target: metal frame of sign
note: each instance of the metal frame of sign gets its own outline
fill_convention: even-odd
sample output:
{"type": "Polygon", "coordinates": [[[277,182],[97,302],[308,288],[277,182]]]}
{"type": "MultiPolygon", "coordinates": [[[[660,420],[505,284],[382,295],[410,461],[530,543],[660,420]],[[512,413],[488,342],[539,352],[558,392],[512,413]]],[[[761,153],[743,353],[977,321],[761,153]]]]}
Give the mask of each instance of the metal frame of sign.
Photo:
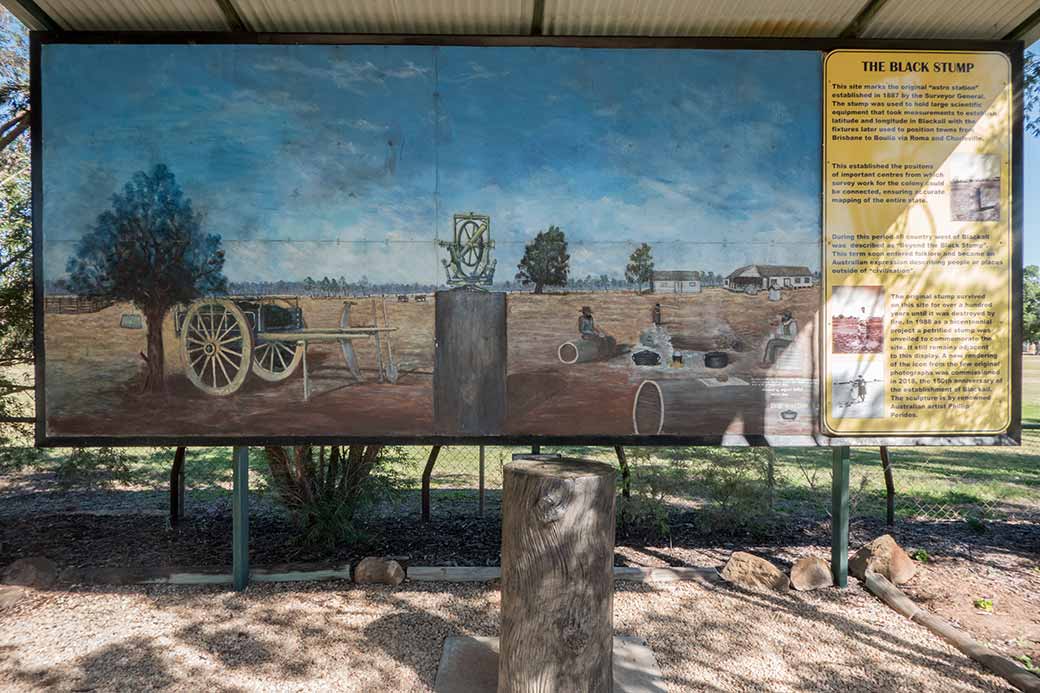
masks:
{"type": "MultiPolygon", "coordinates": [[[[43,331],[43,268],[39,253],[34,253],[34,336],[36,388],[35,436],[38,446],[139,446],[146,445],[237,446],[313,444],[364,444],[438,445],[459,444],[509,445],[690,445],[846,447],[933,445],[1019,445],[1021,437],[1021,367],[1023,195],[1023,80],[1024,44],[1020,41],[844,39],[832,38],[733,38],[482,36],[277,33],[174,32],[30,32],[32,205],[34,248],[42,248],[42,132],[40,56],[43,44],[106,44],[147,45],[151,44],[358,45],[599,48],[603,49],[746,50],[777,50],[818,52],[821,58],[820,81],[824,79],[822,65],[825,54],[836,49],[872,49],[920,51],[988,51],[1004,53],[1012,64],[1013,100],[1011,210],[1012,268],[1011,422],[1006,431],[996,435],[938,435],[828,436],[821,433],[810,436],[725,435],[699,436],[491,436],[482,437],[434,435],[410,437],[367,436],[48,436],[46,431],[45,358],[43,331]]],[[[821,151],[826,122],[821,118],[821,151]]],[[[821,231],[822,235],[823,192],[821,188],[821,231]]]]}

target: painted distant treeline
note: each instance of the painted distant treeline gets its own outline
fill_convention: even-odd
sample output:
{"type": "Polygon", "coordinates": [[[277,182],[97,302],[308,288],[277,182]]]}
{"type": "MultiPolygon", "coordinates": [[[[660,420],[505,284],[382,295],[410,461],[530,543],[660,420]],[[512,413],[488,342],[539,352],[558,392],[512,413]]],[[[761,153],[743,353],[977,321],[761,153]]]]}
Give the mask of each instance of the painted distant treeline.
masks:
{"type": "MultiPolygon", "coordinates": [[[[365,278],[352,282],[343,277],[337,278],[324,277],[317,279],[308,277],[297,281],[229,281],[227,285],[227,295],[292,295],[322,297],[415,294],[427,294],[446,288],[442,285],[427,283],[371,283],[365,278]]],[[[563,286],[546,286],[546,292],[575,291],[634,291],[639,288],[636,283],[627,281],[621,277],[603,274],[598,276],[587,275],[582,278],[569,278],[563,286]]],[[[45,295],[66,295],[76,293],[65,279],[45,281],[45,295]]],[[[490,290],[512,292],[531,292],[534,288],[519,281],[495,282],[490,290]]],[[[721,286],[723,276],[712,272],[694,272],[705,287],[721,286]]]]}

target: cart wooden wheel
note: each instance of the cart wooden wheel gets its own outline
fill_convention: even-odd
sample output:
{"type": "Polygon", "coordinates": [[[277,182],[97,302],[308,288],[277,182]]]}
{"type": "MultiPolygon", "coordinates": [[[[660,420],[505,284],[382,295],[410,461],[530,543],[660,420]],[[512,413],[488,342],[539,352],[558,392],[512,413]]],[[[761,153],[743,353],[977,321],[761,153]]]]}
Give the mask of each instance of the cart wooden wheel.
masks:
{"type": "Polygon", "coordinates": [[[270,382],[278,382],[290,377],[301,361],[303,356],[304,347],[302,343],[278,341],[268,341],[258,338],[253,351],[252,372],[263,380],[270,382]]]}
{"type": "Polygon", "coordinates": [[[253,351],[253,338],[247,318],[232,301],[225,299],[202,299],[192,303],[184,320],[182,331],[182,345],[187,365],[185,374],[193,384],[207,394],[218,396],[230,395],[239,389],[248,375],[253,351]]]}

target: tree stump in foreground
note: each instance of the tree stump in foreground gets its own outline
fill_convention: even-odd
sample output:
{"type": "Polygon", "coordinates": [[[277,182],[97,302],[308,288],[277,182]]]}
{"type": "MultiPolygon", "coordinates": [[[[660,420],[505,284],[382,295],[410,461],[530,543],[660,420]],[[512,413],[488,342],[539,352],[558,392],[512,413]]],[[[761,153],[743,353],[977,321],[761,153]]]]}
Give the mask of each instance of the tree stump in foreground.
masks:
{"type": "Polygon", "coordinates": [[[612,641],[613,561],[615,530],[615,470],[611,465],[575,459],[532,456],[505,464],[503,490],[501,638],[498,678],[498,693],[612,691],[612,641]]]}

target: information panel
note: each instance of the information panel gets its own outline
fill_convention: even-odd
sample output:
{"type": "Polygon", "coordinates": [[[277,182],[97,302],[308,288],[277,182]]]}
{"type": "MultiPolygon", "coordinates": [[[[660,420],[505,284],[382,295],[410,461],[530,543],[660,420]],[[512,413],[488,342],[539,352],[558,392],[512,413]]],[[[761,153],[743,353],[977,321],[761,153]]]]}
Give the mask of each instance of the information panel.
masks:
{"type": "Polygon", "coordinates": [[[1005,431],[1011,422],[1012,278],[1011,192],[1012,70],[1005,54],[988,52],[836,50],[825,58],[824,226],[823,417],[825,431],[834,434],[983,434],[1005,431]]]}
{"type": "Polygon", "coordinates": [[[667,40],[532,38],[530,46],[491,37],[426,40],[265,35],[262,44],[230,35],[198,43],[99,35],[33,34],[33,137],[37,440],[41,445],[288,444],[299,442],[792,446],[1015,443],[1021,219],[1011,195],[1022,188],[1013,83],[1021,74],[1022,45],[1010,42],[941,43],[942,52],[914,42],[667,40]]]}

